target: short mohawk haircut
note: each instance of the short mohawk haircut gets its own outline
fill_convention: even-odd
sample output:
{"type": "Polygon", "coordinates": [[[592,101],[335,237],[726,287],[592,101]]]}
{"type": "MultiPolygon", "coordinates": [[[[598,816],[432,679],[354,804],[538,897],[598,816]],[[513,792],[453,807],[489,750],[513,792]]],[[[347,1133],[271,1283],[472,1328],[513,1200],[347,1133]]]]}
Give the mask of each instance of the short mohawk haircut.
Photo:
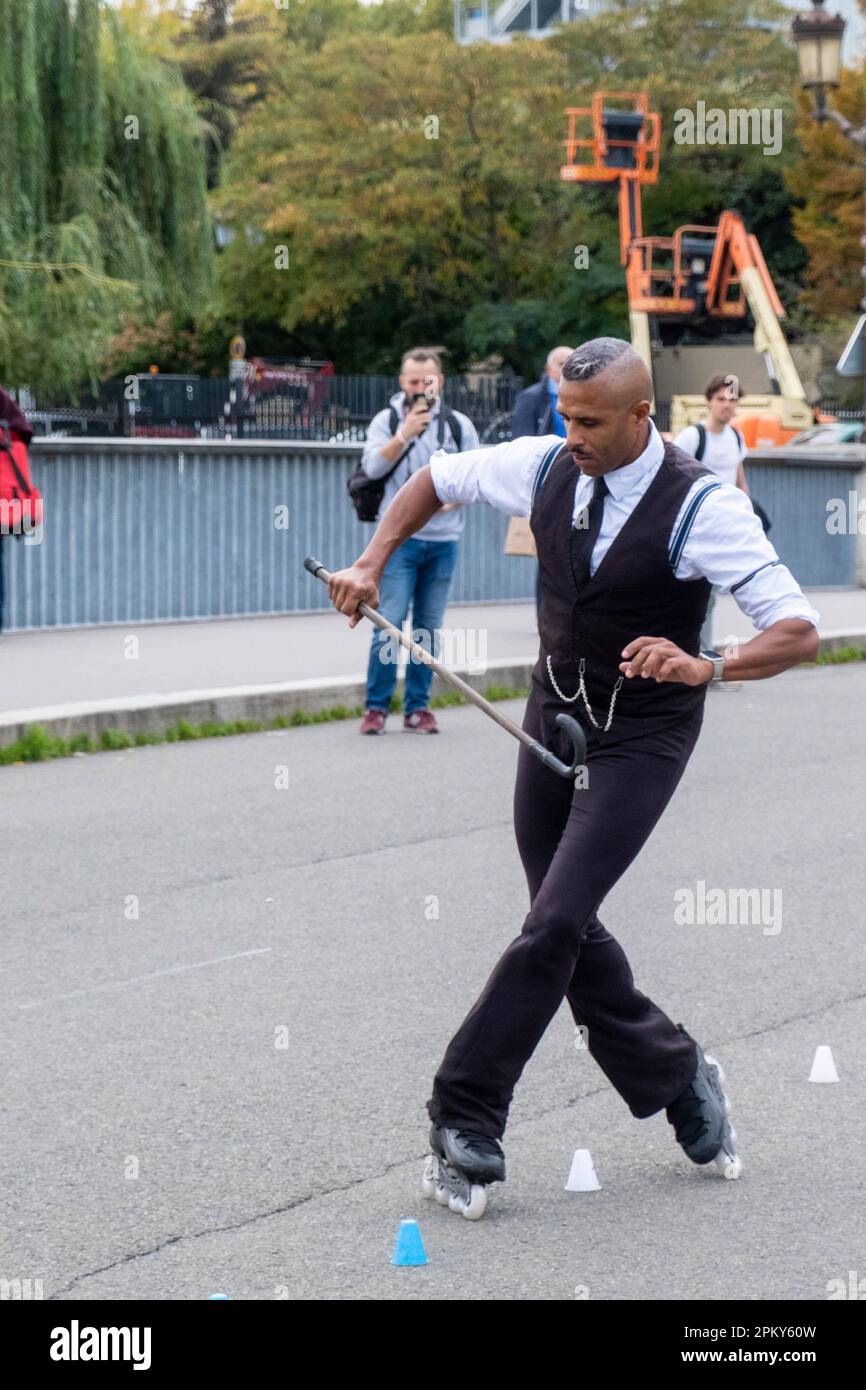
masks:
{"type": "Polygon", "coordinates": [[[626,340],[606,336],[589,340],[574,351],[564,363],[562,369],[562,377],[569,381],[584,381],[592,379],[621,359],[627,354],[631,354],[635,351],[626,340]]]}

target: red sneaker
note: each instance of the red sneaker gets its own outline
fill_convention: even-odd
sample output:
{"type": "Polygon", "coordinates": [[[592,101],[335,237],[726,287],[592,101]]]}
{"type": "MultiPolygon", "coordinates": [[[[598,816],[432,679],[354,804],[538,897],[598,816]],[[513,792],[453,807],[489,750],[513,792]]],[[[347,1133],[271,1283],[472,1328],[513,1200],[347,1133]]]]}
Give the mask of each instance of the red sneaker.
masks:
{"type": "Polygon", "coordinates": [[[360,734],[379,734],[385,732],[385,723],[387,716],[385,712],[379,709],[372,708],[366,710],[360,726],[360,734]]]}
{"type": "Polygon", "coordinates": [[[404,730],[429,734],[438,734],[440,731],[435,716],[428,708],[405,715],[403,724],[404,730]]]}

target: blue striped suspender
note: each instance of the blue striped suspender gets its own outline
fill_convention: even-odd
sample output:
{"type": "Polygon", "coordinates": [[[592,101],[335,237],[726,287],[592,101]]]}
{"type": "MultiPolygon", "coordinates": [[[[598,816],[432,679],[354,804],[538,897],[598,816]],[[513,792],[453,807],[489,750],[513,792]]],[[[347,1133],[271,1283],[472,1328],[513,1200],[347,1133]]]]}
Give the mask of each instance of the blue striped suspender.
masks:
{"type": "Polygon", "coordinates": [[[706,483],[693,497],[673,538],[669,550],[669,560],[672,568],[675,572],[688,536],[698,511],[703,502],[710,493],[723,485],[717,480],[713,480],[706,483]]]}
{"type": "Polygon", "coordinates": [[[537,472],[533,485],[531,500],[531,507],[534,505],[537,494],[545,479],[552,463],[554,459],[563,447],[563,443],[558,443],[551,447],[544,456],[537,472]]]}

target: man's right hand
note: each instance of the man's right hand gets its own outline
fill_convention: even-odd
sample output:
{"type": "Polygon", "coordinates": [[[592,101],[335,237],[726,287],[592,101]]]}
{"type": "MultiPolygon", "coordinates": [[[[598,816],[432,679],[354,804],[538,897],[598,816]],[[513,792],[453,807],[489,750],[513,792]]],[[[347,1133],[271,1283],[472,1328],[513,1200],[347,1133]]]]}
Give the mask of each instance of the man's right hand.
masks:
{"type": "Polygon", "coordinates": [[[356,563],[348,568],[332,573],[328,582],[328,590],[331,601],[339,612],[349,615],[349,625],[352,629],[364,616],[357,611],[359,603],[363,602],[374,608],[378,607],[379,599],[378,582],[374,572],[356,563]]]}
{"type": "Polygon", "coordinates": [[[419,436],[425,432],[430,423],[431,417],[429,404],[418,401],[407,414],[400,426],[401,433],[407,440],[419,436]]]}

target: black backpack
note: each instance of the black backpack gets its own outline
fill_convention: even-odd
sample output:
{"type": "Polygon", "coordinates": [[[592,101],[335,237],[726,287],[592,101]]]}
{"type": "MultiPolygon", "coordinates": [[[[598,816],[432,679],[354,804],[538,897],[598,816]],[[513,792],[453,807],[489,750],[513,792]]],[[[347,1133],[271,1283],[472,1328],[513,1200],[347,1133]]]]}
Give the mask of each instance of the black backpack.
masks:
{"type": "MultiPolygon", "coordinates": [[[[406,458],[414,446],[414,438],[407,448],[387,473],[379,478],[371,480],[359,464],[347,481],[347,489],[359,520],[366,523],[376,523],[387,481],[406,458]]],[[[445,428],[447,424],[459,452],[462,448],[462,432],[460,424],[453,412],[441,406],[437,427],[437,439],[439,447],[443,445],[445,428]]],[[[396,433],[400,419],[395,407],[389,406],[389,427],[392,438],[396,433]]]]}

